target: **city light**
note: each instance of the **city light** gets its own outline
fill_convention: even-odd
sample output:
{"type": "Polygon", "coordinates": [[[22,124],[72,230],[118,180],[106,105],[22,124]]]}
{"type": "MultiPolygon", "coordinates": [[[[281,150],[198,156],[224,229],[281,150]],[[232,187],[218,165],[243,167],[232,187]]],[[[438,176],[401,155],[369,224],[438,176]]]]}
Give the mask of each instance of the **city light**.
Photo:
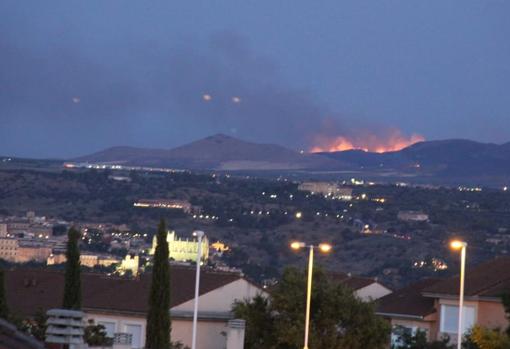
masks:
{"type": "Polygon", "coordinates": [[[302,218],[302,213],[301,212],[297,212],[295,215],[296,218],[298,219],[302,218]]]}
{"type": "Polygon", "coordinates": [[[306,309],[305,317],[304,340],[304,344],[303,349],[309,349],[308,345],[310,324],[311,302],[312,286],[314,253],[314,249],[318,248],[321,252],[325,253],[329,252],[333,247],[329,244],[325,243],[321,243],[317,246],[313,245],[308,245],[303,242],[295,241],[291,243],[290,247],[295,250],[298,250],[305,247],[309,249],[308,268],[307,286],[306,309]]]}
{"type": "Polygon", "coordinates": [[[461,349],[462,345],[463,316],[464,300],[465,271],[466,251],[467,243],[463,241],[459,240],[454,240],[450,242],[450,247],[456,250],[460,250],[461,254],[460,280],[459,295],[459,306],[457,336],[457,349],[461,349]]]}
{"type": "Polygon", "coordinates": [[[303,242],[302,242],[295,241],[290,244],[290,247],[295,250],[299,250],[301,248],[305,247],[305,243],[303,242]]]}
{"type": "Polygon", "coordinates": [[[457,250],[462,249],[462,248],[467,246],[467,243],[459,240],[454,240],[450,242],[450,246],[452,249],[457,250]]]}
{"type": "Polygon", "coordinates": [[[321,251],[322,252],[327,253],[331,251],[332,250],[332,246],[329,244],[325,243],[321,243],[319,246],[319,248],[321,251]]]}

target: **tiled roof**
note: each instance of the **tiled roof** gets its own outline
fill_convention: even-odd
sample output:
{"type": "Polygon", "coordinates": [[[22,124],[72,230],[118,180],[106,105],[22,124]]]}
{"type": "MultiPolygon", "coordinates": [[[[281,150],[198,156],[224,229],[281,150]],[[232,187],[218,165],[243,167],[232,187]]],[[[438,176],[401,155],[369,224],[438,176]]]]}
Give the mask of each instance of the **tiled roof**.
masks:
{"type": "MultiPolygon", "coordinates": [[[[88,310],[106,310],[131,313],[146,313],[148,309],[148,298],[151,281],[151,274],[144,274],[138,279],[127,279],[108,277],[104,274],[82,273],[82,289],[83,309],[88,310]]],[[[63,299],[64,277],[63,272],[57,271],[26,269],[14,269],[5,272],[5,279],[6,295],[10,310],[23,316],[32,315],[39,309],[45,310],[60,307],[63,299]]],[[[171,307],[178,305],[193,299],[195,283],[195,268],[171,266],[171,307]]],[[[201,295],[233,282],[241,278],[240,274],[236,273],[216,272],[203,270],[201,274],[200,291],[201,295]]]]}
{"type": "MultiPolygon", "coordinates": [[[[510,292],[510,257],[498,257],[490,261],[474,267],[466,266],[465,289],[465,297],[489,297],[491,298],[499,297],[506,292],[510,292]]],[[[459,292],[459,276],[455,276],[433,285],[424,289],[423,292],[429,295],[442,295],[457,296],[459,292]]]]}
{"type": "Polygon", "coordinates": [[[422,293],[423,289],[434,285],[441,281],[437,279],[425,279],[410,285],[391,294],[384,296],[378,300],[376,312],[382,315],[399,315],[405,317],[417,317],[422,318],[435,312],[434,303],[434,298],[423,297],[422,293]]]}

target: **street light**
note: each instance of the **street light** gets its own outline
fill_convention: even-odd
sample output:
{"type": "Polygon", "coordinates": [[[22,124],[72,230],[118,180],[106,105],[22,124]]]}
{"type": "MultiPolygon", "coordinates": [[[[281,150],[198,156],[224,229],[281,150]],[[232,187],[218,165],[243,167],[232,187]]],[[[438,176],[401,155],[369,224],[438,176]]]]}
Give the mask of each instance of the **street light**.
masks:
{"type": "Polygon", "coordinates": [[[309,248],[309,258],[308,271],[307,290],[306,307],[305,328],[304,341],[304,345],[303,349],[309,349],[308,344],[309,333],[310,313],[311,296],[312,286],[313,264],[314,253],[314,249],[317,248],[323,253],[327,253],[331,251],[332,247],[331,245],[326,243],[322,243],[317,246],[313,245],[307,245],[303,242],[293,241],[290,246],[294,250],[298,250],[302,248],[309,248]]]}
{"type": "Polygon", "coordinates": [[[202,250],[202,239],[205,234],[203,231],[194,231],[193,236],[197,237],[198,247],[197,251],[196,266],[195,294],[194,301],[193,327],[192,328],[192,349],[196,349],[197,320],[198,318],[198,301],[199,295],[200,273],[200,269],[202,250]]]}
{"type": "Polygon", "coordinates": [[[461,264],[460,279],[459,302],[458,328],[457,349],[461,349],[462,339],[462,327],[464,299],[464,293],[465,271],[465,267],[466,251],[467,243],[463,241],[458,240],[454,240],[450,242],[450,247],[455,250],[461,250],[461,264]]]}

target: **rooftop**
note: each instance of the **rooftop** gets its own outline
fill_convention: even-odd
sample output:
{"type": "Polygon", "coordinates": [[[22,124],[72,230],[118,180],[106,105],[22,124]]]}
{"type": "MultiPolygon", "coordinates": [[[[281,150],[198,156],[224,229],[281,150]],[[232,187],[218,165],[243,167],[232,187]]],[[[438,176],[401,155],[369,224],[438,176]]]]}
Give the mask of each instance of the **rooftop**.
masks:
{"type": "Polygon", "coordinates": [[[393,293],[383,297],[378,300],[376,312],[381,315],[399,315],[403,317],[407,317],[422,318],[435,312],[434,303],[434,299],[422,295],[423,289],[434,285],[442,281],[438,279],[425,279],[410,285],[393,293]]]}
{"type": "MultiPolygon", "coordinates": [[[[499,298],[503,293],[510,292],[510,257],[499,257],[474,267],[466,266],[465,293],[465,297],[484,298],[499,298]]],[[[454,276],[424,289],[423,293],[428,296],[436,296],[440,295],[447,296],[453,296],[457,297],[459,292],[459,276],[454,276]]]]}
{"type": "MultiPolygon", "coordinates": [[[[143,274],[139,279],[126,279],[114,277],[108,277],[104,274],[88,273],[82,273],[83,310],[110,310],[125,313],[141,313],[145,314],[148,310],[148,301],[151,282],[151,274],[143,274]]],[[[63,299],[64,279],[64,273],[60,271],[39,270],[31,269],[13,269],[5,272],[6,297],[11,310],[19,315],[28,316],[34,315],[38,309],[46,310],[60,307],[63,299]]],[[[187,302],[194,298],[195,268],[172,266],[171,271],[171,307],[187,302]]],[[[204,294],[233,282],[242,278],[239,273],[219,272],[204,269],[201,274],[200,295],[204,294]]]]}

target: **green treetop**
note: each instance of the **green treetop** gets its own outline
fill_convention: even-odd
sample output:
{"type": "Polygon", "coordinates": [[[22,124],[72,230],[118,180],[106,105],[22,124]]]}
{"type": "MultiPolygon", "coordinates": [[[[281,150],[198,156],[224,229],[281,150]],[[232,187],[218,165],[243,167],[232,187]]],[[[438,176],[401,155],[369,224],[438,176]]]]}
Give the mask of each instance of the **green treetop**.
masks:
{"type": "MultiPolygon", "coordinates": [[[[386,347],[389,341],[389,325],[374,314],[374,304],[361,301],[350,290],[328,278],[327,274],[319,270],[314,270],[314,279],[311,306],[310,349],[338,349],[342,348],[359,349],[377,349],[386,347]]],[[[247,320],[246,345],[247,349],[299,349],[303,347],[303,340],[305,316],[306,282],[306,273],[293,268],[289,268],[284,271],[281,281],[271,293],[271,298],[266,301],[259,296],[253,300],[236,303],[233,308],[235,316],[247,320]]]]}
{"type": "Polygon", "coordinates": [[[80,234],[74,227],[71,227],[68,232],[68,238],[66,255],[65,278],[63,308],[77,310],[81,309],[82,302],[81,285],[80,260],[80,253],[78,245],[80,234]]]}
{"type": "Polygon", "coordinates": [[[152,279],[149,302],[149,309],[147,317],[146,349],[170,349],[170,333],[171,329],[170,314],[170,276],[169,253],[168,243],[166,239],[167,233],[165,221],[162,219],[159,225],[157,235],[157,246],[155,250],[152,275],[152,279]]]}

